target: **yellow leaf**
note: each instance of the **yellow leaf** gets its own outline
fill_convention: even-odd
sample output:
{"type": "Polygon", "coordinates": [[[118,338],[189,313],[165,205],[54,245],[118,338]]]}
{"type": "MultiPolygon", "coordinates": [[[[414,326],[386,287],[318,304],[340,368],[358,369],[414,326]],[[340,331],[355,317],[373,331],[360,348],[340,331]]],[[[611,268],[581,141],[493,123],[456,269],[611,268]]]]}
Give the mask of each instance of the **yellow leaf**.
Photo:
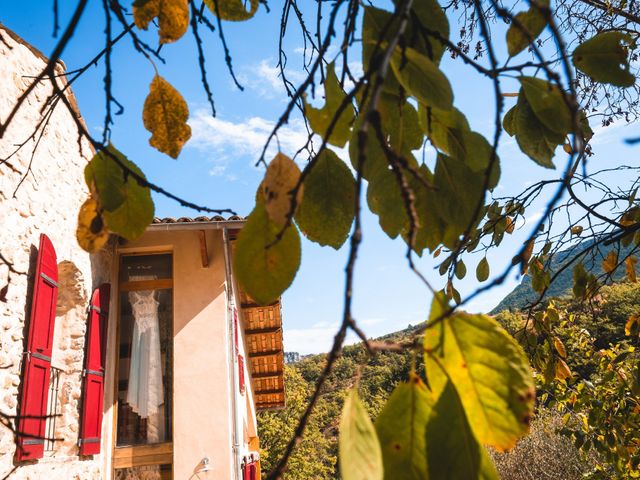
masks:
{"type": "Polygon", "coordinates": [[[625,261],[625,265],[627,278],[630,282],[635,283],[637,280],[636,275],[636,271],[635,267],[637,262],[637,258],[634,256],[629,256],[625,261]]]}
{"type": "Polygon", "coordinates": [[[512,234],[514,230],[515,226],[515,224],[514,220],[510,217],[507,216],[506,219],[506,223],[505,232],[509,234],[512,234]]]}
{"type": "Polygon", "coordinates": [[[640,317],[637,315],[630,315],[625,325],[625,333],[626,337],[631,335],[634,324],[638,324],[640,327],[640,317]]]}
{"type": "Polygon", "coordinates": [[[617,266],[618,260],[618,256],[616,251],[613,250],[608,253],[602,264],[602,269],[608,274],[613,273],[617,266]]]}
{"type": "Polygon", "coordinates": [[[528,269],[528,263],[531,256],[533,252],[534,245],[534,241],[532,238],[527,244],[522,254],[520,262],[521,266],[521,271],[522,275],[526,274],[528,269]]]}
{"type": "Polygon", "coordinates": [[[583,231],[583,227],[581,226],[577,225],[571,228],[571,234],[573,235],[580,236],[583,231]]]}
{"type": "Polygon", "coordinates": [[[101,213],[98,208],[98,203],[91,197],[84,202],[79,211],[76,235],[78,243],[84,250],[91,253],[99,251],[105,244],[109,237],[109,233],[106,227],[101,213]]]}
{"type": "Polygon", "coordinates": [[[572,372],[564,360],[560,358],[557,358],[555,364],[555,379],[563,380],[572,376],[572,372]]]}
{"type": "MultiPolygon", "coordinates": [[[[269,217],[275,224],[281,227],[285,225],[289,216],[294,214],[296,209],[292,203],[291,192],[296,186],[299,180],[301,174],[300,170],[293,160],[282,153],[278,153],[270,163],[267,169],[263,183],[263,192],[265,203],[265,207],[269,217]]],[[[302,199],[303,188],[301,186],[297,193],[295,207],[299,206],[302,199]]]]}
{"type": "Polygon", "coordinates": [[[259,0],[249,0],[250,7],[248,11],[246,9],[246,1],[242,0],[204,0],[205,5],[206,4],[210,11],[223,20],[232,21],[242,21],[247,20],[254,16],[259,5],[259,0]]]}
{"type": "Polygon", "coordinates": [[[183,146],[191,136],[191,127],[186,123],[189,115],[187,104],[179,92],[160,76],[156,75],[151,83],[149,94],[145,100],[143,112],[143,120],[145,128],[153,134],[149,140],[150,145],[173,158],[177,158],[183,146]]]}
{"type": "Polygon", "coordinates": [[[565,347],[563,343],[558,337],[554,337],[553,340],[555,349],[562,358],[566,358],[567,355],[565,347]]]}
{"type": "Polygon", "coordinates": [[[160,43],[169,43],[177,40],[184,35],[188,27],[189,21],[189,7],[188,0],[136,0],[133,5],[133,14],[136,27],[146,30],[149,24],[154,18],[158,19],[160,43]]]}

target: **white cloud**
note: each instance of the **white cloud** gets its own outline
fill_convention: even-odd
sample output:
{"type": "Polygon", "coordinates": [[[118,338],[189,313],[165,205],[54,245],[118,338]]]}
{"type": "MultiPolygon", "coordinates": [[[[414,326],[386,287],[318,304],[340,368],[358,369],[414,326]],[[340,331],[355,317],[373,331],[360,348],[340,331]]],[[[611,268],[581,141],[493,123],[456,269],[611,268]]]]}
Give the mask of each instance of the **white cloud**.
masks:
{"type": "MultiPolygon", "coordinates": [[[[300,329],[292,328],[284,328],[284,345],[285,351],[297,352],[304,355],[308,354],[328,352],[332,347],[335,335],[339,328],[338,323],[319,326],[314,325],[309,328],[300,329]]],[[[351,344],[359,341],[355,334],[348,332],[346,339],[345,344],[351,344]]]]}
{"type": "MultiPolygon", "coordinates": [[[[258,63],[247,65],[242,68],[239,75],[239,79],[240,83],[256,93],[260,96],[267,99],[279,99],[283,101],[287,100],[286,91],[281,77],[281,73],[276,61],[270,58],[268,59],[263,59],[258,63]]],[[[307,77],[302,70],[299,71],[289,67],[285,72],[287,79],[295,85],[303,81],[307,77]]]]}
{"type": "MultiPolygon", "coordinates": [[[[236,122],[211,116],[208,111],[202,109],[196,111],[189,121],[192,131],[192,138],[187,146],[206,152],[208,157],[212,159],[213,165],[210,170],[210,175],[228,175],[228,169],[235,160],[244,157],[248,158],[252,164],[258,160],[268,136],[275,126],[275,122],[261,117],[252,117],[236,122]]],[[[280,128],[278,135],[279,144],[281,150],[291,156],[306,143],[308,137],[303,122],[299,120],[295,120],[280,128]]],[[[267,160],[278,151],[278,143],[274,137],[267,151],[267,160]]]]}

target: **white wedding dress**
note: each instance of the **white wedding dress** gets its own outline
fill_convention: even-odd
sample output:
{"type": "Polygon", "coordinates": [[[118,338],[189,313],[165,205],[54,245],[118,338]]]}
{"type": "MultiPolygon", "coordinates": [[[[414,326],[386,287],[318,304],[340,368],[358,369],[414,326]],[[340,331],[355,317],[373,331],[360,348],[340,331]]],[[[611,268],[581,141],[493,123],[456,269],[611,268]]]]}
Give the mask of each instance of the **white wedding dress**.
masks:
{"type": "Polygon", "coordinates": [[[152,443],[164,440],[163,421],[162,417],[164,412],[159,408],[164,402],[164,396],[162,372],[158,310],[159,302],[155,299],[153,290],[133,291],[129,293],[129,300],[131,304],[134,320],[127,395],[126,400],[134,412],[142,418],[147,418],[147,442],[152,443]]]}

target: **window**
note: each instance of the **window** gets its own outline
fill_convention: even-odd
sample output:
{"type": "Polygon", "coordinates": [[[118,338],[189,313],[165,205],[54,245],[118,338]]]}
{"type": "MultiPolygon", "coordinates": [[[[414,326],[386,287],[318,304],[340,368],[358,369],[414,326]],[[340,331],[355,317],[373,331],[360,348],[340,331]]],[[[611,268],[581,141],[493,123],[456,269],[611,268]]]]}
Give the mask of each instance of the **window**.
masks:
{"type": "MultiPolygon", "coordinates": [[[[121,257],[119,277],[119,324],[118,355],[116,449],[114,455],[114,468],[128,468],[154,464],[160,478],[166,478],[166,468],[159,465],[172,462],[172,377],[173,337],[172,256],[168,254],[132,255],[121,257]]],[[[123,473],[116,472],[116,478],[123,473]]]]}

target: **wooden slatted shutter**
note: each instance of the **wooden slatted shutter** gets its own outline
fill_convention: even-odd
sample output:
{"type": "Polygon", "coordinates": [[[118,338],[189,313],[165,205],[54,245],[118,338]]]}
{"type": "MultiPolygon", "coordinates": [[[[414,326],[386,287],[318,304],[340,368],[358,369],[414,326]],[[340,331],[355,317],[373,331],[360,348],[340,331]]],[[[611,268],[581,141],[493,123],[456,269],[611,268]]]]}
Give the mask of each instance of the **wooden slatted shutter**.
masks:
{"type": "Polygon", "coordinates": [[[83,395],[79,443],[81,455],[92,455],[100,453],[101,430],[103,414],[104,377],[107,329],[110,288],[110,284],[104,284],[94,290],[89,308],[87,327],[85,366],[83,373],[83,395]]]}
{"type": "Polygon", "coordinates": [[[26,346],[19,414],[16,457],[18,461],[42,458],[44,451],[44,443],[48,392],[50,380],[51,362],[58,284],[57,258],[52,242],[46,235],[41,234],[37,260],[36,274],[34,282],[28,334],[26,346]]]}

